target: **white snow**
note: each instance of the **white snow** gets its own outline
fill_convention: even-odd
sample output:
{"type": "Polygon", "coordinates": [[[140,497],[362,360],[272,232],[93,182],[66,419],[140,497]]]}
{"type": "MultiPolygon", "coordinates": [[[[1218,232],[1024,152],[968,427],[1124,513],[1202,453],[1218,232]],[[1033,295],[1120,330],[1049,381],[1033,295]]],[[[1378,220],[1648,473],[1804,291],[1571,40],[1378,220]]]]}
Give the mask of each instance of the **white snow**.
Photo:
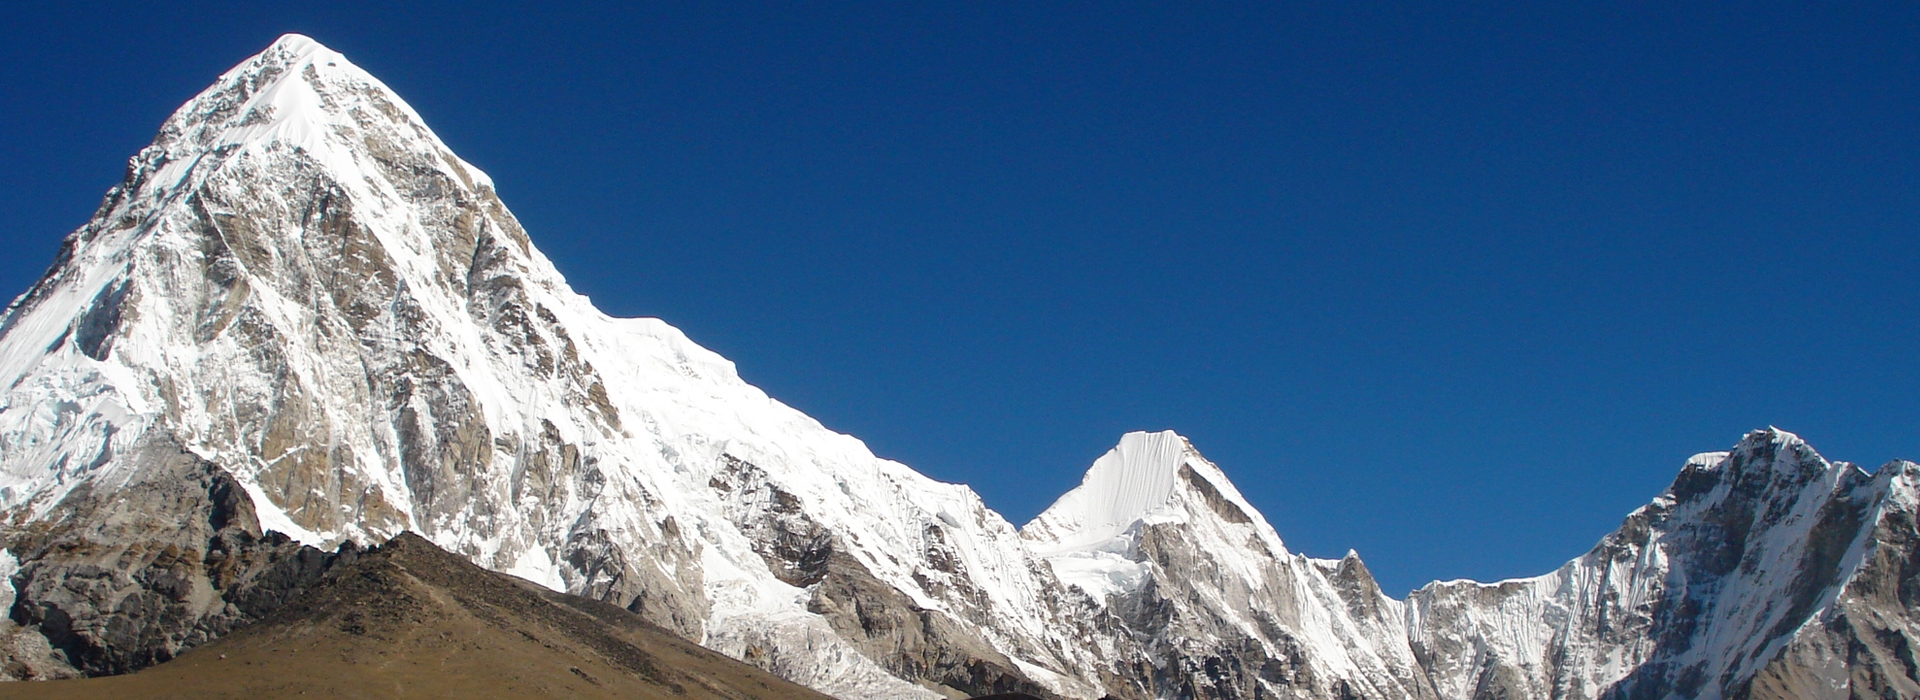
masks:
{"type": "Polygon", "coordinates": [[[279,504],[264,494],[258,485],[250,480],[242,480],[241,485],[250,497],[263,530],[280,532],[300,543],[323,548],[338,541],[338,535],[317,533],[296,523],[279,504]]]}
{"type": "Polygon", "coordinates": [[[1190,450],[1186,440],[1172,431],[1152,432],[1131,432],[1124,435],[1118,445],[1094,462],[1079,485],[1064,495],[1023,528],[1042,551],[1072,551],[1103,546],[1168,502],[1179,469],[1190,450]]]}
{"type": "Polygon", "coordinates": [[[1048,562],[1062,583],[1080,588],[1097,601],[1106,601],[1108,597],[1138,590],[1151,575],[1151,567],[1146,563],[1133,560],[1124,553],[1092,550],[1058,552],[1048,555],[1048,562]]]}
{"type": "Polygon", "coordinates": [[[19,562],[13,553],[5,548],[0,548],[0,601],[4,601],[10,606],[15,599],[16,593],[11,578],[19,571],[19,562]]]}
{"type": "Polygon", "coordinates": [[[502,569],[502,572],[528,580],[558,592],[567,592],[567,588],[559,566],[549,557],[545,549],[534,547],[522,551],[512,566],[502,569]]]}

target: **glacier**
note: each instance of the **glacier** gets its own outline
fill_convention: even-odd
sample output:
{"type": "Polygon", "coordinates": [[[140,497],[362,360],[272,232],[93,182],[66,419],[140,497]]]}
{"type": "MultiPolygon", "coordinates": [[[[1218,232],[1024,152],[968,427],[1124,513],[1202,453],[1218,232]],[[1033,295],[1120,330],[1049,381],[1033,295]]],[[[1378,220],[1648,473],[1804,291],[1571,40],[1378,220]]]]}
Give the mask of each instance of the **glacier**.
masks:
{"type": "Polygon", "coordinates": [[[341,54],[291,34],[224,74],[170,117],[87,224],[67,238],[46,276],[0,314],[0,563],[14,607],[0,629],[0,675],[26,679],[123,672],[164,660],[265,613],[357,548],[411,530],[486,567],[625,607],[684,637],[842,698],[955,697],[1007,691],[1063,698],[1546,698],[1920,697],[1914,661],[1917,466],[1899,461],[1872,472],[1822,458],[1793,434],[1769,428],[1686,462],[1673,486],[1583,556],[1544,576],[1492,583],[1436,582],[1399,599],[1383,593],[1356,553],[1334,561],[1295,554],[1220,469],[1174,432],[1130,432],[1044,513],[1017,529],[964,485],[941,483],[886,459],[743,381],[733,365],[660,320],[611,318],[573,291],[501,201],[490,178],[452,152],[401,98],[341,54]]]}

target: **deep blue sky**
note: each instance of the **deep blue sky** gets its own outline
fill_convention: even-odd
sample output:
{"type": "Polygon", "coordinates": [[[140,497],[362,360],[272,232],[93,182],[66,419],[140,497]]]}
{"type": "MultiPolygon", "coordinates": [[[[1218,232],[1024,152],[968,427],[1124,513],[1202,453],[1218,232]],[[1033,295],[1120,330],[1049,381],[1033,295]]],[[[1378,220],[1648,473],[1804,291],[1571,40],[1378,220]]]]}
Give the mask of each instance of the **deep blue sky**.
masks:
{"type": "Polygon", "coordinates": [[[1684,459],[1771,424],[1801,433],[1831,457],[1869,464],[1920,456],[1920,288],[1920,16],[1914,5],[1659,7],[1649,3],[1304,6],[1099,3],[664,4],[555,11],[507,3],[257,3],[0,8],[0,245],[0,296],[25,290],[173,108],[283,32],[309,33],[383,79],[418,109],[455,150],[493,175],[503,197],[575,286],[612,314],[660,316],[738,363],[745,377],[785,401],[937,478],[968,483],[1017,524],[1038,513],[1126,430],[1176,428],[1221,465],[1297,550],[1325,557],[1356,547],[1394,594],[1431,579],[1542,574],[1583,551],[1668,483],[1684,459]]]}

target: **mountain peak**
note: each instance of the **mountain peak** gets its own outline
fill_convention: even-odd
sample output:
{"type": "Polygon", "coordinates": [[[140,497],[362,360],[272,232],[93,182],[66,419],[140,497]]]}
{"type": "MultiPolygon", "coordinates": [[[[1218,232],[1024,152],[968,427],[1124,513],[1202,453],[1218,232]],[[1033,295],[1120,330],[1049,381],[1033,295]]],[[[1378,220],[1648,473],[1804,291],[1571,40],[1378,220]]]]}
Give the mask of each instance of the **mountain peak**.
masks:
{"type": "MultiPolygon", "coordinates": [[[[307,37],[290,33],[229,70],[174,112],[151,144],[131,159],[125,180],[109,191],[94,219],[73,234],[45,278],[0,316],[0,386],[18,386],[42,372],[50,395],[107,396],[98,443],[62,447],[111,458],[154,426],[232,472],[254,492],[267,526],[314,545],[426,527],[412,518],[400,444],[437,443],[364,412],[370,397],[442,384],[438,421],[459,410],[470,423],[466,463],[491,458],[479,426],[498,438],[505,429],[498,420],[530,382],[553,380],[563,403],[590,403],[609,433],[617,411],[571,335],[560,335],[561,314],[593,317],[592,310],[569,311],[573,296],[492,190],[491,180],[455,155],[399,96],[344,56],[307,37]],[[237,402],[250,415],[281,427],[212,430],[202,418],[233,411],[237,402]],[[354,518],[340,500],[376,502],[374,518],[354,518]],[[525,349],[537,335],[540,346],[519,358],[493,348],[525,349]]],[[[0,483],[22,494],[70,487],[77,475],[58,465],[89,462],[8,453],[0,463],[0,483]]],[[[59,435],[57,426],[26,422],[0,425],[0,442],[59,435]]],[[[0,494],[0,508],[31,497],[0,494]]]]}
{"type": "Polygon", "coordinates": [[[1152,511],[1167,502],[1175,486],[1179,470],[1194,453],[1190,442],[1171,430],[1158,432],[1135,431],[1125,434],[1116,446],[1094,462],[1079,485],[1065,494],[1022,529],[1032,539],[1052,539],[1065,548],[1079,548],[1110,540],[1120,535],[1152,511]]]}
{"type": "Polygon", "coordinates": [[[1754,493],[1771,490],[1791,492],[1826,473],[1833,466],[1797,435],[1774,427],[1749,432],[1728,451],[1700,453],[1688,459],[1665,496],[1682,503],[1709,496],[1723,486],[1729,489],[1746,489],[1754,493]]]}
{"type": "Polygon", "coordinates": [[[157,179],[157,183],[186,183],[203,156],[216,156],[220,161],[240,150],[295,150],[337,173],[354,173],[370,169],[371,161],[390,155],[378,151],[443,151],[450,170],[460,171],[456,179],[491,187],[486,176],[453,155],[415,110],[383,83],[336,51],[302,34],[288,34],[221,75],[212,86],[182,106],[165,122],[155,144],[136,158],[135,169],[173,166],[162,173],[175,179],[157,179]]]}
{"type": "Polygon", "coordinates": [[[1184,521],[1203,511],[1232,523],[1264,523],[1219,468],[1201,456],[1187,439],[1171,430],[1157,432],[1131,431],[1092,465],[1079,484],[1021,529],[1023,537],[1049,551],[1102,550],[1115,547],[1140,523],[1184,521]]]}
{"type": "Polygon", "coordinates": [[[269,50],[282,52],[292,56],[301,57],[307,57],[323,52],[339,55],[319,42],[305,35],[297,33],[287,33],[278,38],[269,46],[269,50]]]}
{"type": "Polygon", "coordinates": [[[1797,481],[1825,471],[1830,465],[1812,447],[1796,434],[1770,426],[1766,429],[1753,431],[1744,437],[1733,449],[1729,464],[1739,470],[1750,471],[1763,468],[1774,474],[1792,477],[1797,481]]]}

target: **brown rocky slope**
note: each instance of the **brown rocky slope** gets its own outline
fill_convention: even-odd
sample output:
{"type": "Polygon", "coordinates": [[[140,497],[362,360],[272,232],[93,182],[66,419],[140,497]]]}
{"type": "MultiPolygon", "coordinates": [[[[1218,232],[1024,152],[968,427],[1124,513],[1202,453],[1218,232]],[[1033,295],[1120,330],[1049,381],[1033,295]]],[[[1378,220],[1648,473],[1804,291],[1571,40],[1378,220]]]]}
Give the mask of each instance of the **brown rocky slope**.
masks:
{"type": "Polygon", "coordinates": [[[519,578],[482,569],[407,532],[329,572],[319,583],[264,619],[158,666],[128,675],[87,679],[0,684],[0,698],[94,698],[462,698],[483,697],[821,699],[828,697],[690,643],[617,606],[552,591],[519,578]]]}

